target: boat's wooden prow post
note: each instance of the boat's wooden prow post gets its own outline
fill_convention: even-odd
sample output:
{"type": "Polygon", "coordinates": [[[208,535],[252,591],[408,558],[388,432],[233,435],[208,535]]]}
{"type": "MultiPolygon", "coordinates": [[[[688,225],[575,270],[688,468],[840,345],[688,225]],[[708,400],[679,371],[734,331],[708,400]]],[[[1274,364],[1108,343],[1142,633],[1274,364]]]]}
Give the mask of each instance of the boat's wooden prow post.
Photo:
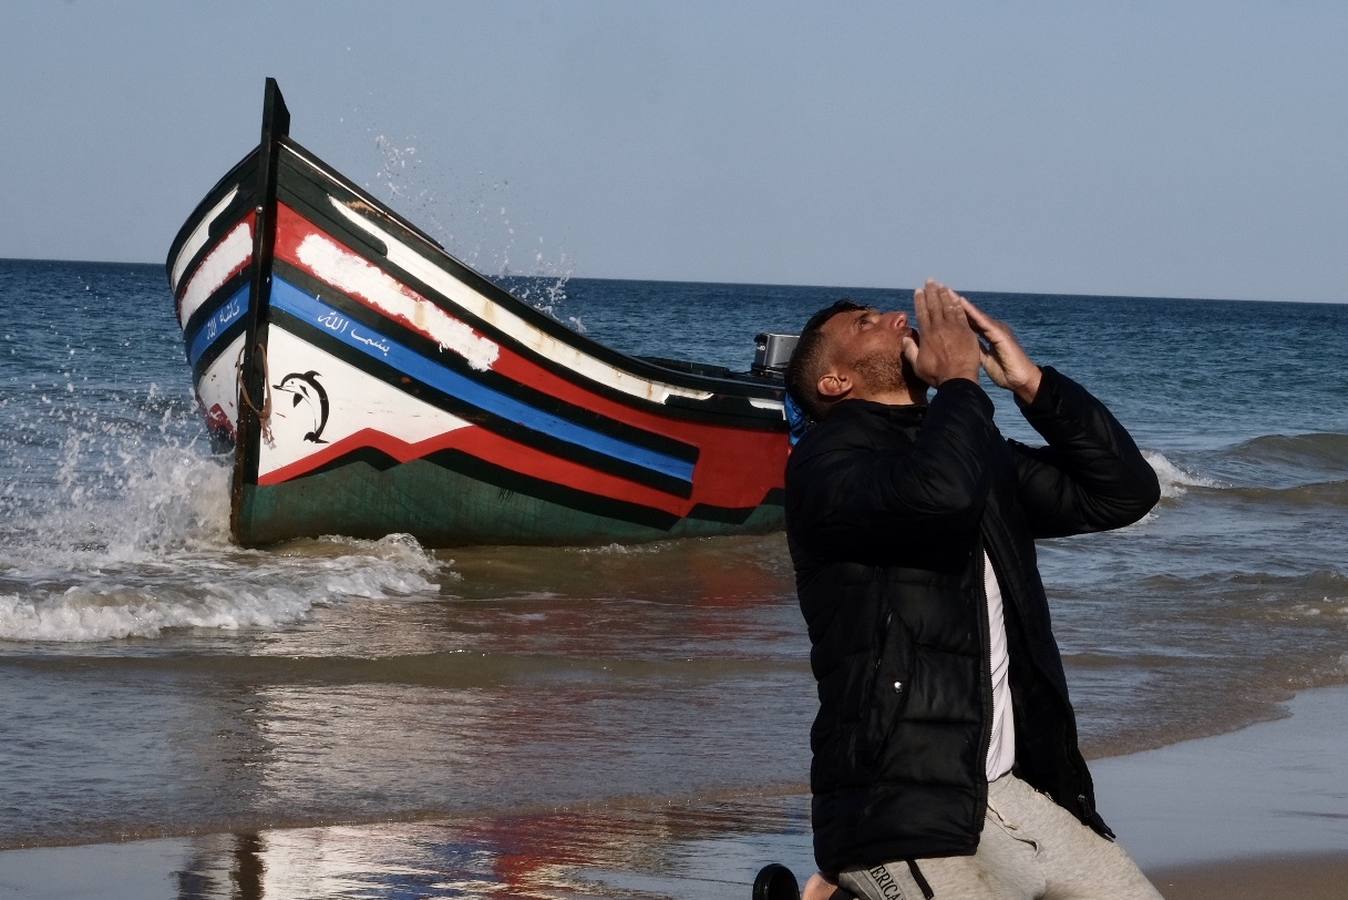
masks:
{"type": "Polygon", "coordinates": [[[277,174],[281,140],[289,135],[290,115],[276,79],[267,77],[265,86],[258,185],[247,320],[239,377],[238,423],[231,493],[231,532],[236,542],[246,546],[252,543],[248,509],[250,490],[257,482],[259,444],[270,414],[270,386],[267,381],[266,355],[268,310],[276,229],[277,174]]]}

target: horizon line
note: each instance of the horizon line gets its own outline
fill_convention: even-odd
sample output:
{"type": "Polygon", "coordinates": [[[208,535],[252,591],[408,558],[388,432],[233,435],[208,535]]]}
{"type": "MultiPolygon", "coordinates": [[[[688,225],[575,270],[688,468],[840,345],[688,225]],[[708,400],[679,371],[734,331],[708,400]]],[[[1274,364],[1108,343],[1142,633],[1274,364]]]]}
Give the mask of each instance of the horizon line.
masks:
{"type": "MultiPolygon", "coordinates": [[[[649,277],[538,273],[534,274],[518,273],[491,275],[478,272],[492,281],[502,278],[525,278],[557,281],[582,280],[737,286],[829,289],[843,291],[882,291],[905,292],[911,289],[888,286],[847,285],[766,281],[731,281],[690,278],[663,278],[649,277]]],[[[1183,296],[1151,294],[1143,294],[1059,292],[999,289],[967,288],[959,292],[967,294],[1118,299],[1314,304],[1329,305],[1348,305],[1348,299],[1276,299],[1249,297],[1183,296]]],[[[141,267],[162,267],[163,263],[86,259],[0,256],[0,263],[20,262],[141,267]]]]}

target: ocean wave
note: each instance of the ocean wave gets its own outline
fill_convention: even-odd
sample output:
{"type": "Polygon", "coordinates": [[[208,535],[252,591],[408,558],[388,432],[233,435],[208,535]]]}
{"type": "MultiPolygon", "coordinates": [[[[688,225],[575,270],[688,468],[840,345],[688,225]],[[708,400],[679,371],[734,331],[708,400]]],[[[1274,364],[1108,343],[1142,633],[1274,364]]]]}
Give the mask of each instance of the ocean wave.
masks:
{"type": "Polygon", "coordinates": [[[231,630],[255,626],[265,627],[297,621],[312,608],[314,602],[293,589],[236,587],[224,596],[214,594],[208,586],[205,596],[191,596],[180,591],[157,589],[148,591],[118,584],[93,583],[71,587],[61,594],[43,597],[0,595],[0,639],[15,641],[89,642],[138,637],[154,639],[170,628],[205,628],[231,630]]]}
{"type": "Polygon", "coordinates": [[[298,560],[302,566],[303,560],[322,559],[346,561],[354,557],[375,558],[393,565],[402,570],[419,575],[443,577],[458,580],[460,576],[447,568],[454,560],[441,561],[409,534],[395,533],[376,539],[364,539],[338,535],[327,535],[311,539],[296,540],[259,553],[275,557],[298,560]]]}
{"type": "Polygon", "coordinates": [[[669,542],[654,542],[643,544],[625,544],[614,542],[606,545],[564,548],[566,552],[584,555],[621,555],[644,554],[659,554],[669,549],[669,542]]]}
{"type": "MultiPolygon", "coordinates": [[[[1274,502],[1294,506],[1348,506],[1348,479],[1307,480],[1304,467],[1291,474],[1285,468],[1280,477],[1273,477],[1262,464],[1254,471],[1245,469],[1244,477],[1260,479],[1253,484],[1213,476],[1176,463],[1160,452],[1145,450],[1143,455],[1157,475],[1163,499],[1175,500],[1186,495],[1191,489],[1206,493],[1216,493],[1226,498],[1259,502],[1274,502]]],[[[1222,454],[1229,459],[1253,448],[1273,449],[1283,454],[1280,458],[1266,453],[1261,458],[1265,464],[1276,460],[1290,465],[1292,458],[1289,448],[1306,454],[1306,459],[1317,458],[1327,461],[1332,453],[1342,452],[1348,459],[1348,435],[1316,434],[1296,437],[1267,436],[1248,441],[1222,454]]],[[[1339,467],[1343,468],[1343,461],[1336,458],[1339,467]]]]}
{"type": "Polygon", "coordinates": [[[118,431],[105,440],[87,430],[68,435],[47,490],[7,504],[16,514],[0,529],[0,640],[78,642],[158,637],[178,629],[236,630],[280,627],[306,619],[316,607],[347,601],[438,594],[440,581],[455,574],[407,534],[375,540],[325,536],[264,551],[244,550],[233,544],[229,531],[229,468],[197,441],[180,442],[160,433],[133,437],[118,431]]]}
{"type": "Polygon", "coordinates": [[[1186,605],[1190,615],[1212,622],[1233,622],[1244,620],[1287,622],[1309,622],[1315,619],[1321,626],[1343,621],[1348,615],[1348,576],[1332,568],[1319,568],[1299,573],[1280,573],[1253,571],[1192,574],[1194,575],[1156,574],[1142,579],[1140,586],[1153,603],[1171,598],[1186,605]]]}
{"type": "Polygon", "coordinates": [[[1143,450],[1143,456],[1155,472],[1157,476],[1163,499],[1175,499],[1184,495],[1190,487],[1201,487],[1218,488],[1224,485],[1219,481],[1188,470],[1174,463],[1159,451],[1143,450]]]}
{"type": "Polygon", "coordinates": [[[1348,507],[1348,481],[1330,481],[1296,485],[1288,487],[1230,487],[1223,490],[1226,495],[1242,499],[1260,502],[1275,502],[1289,506],[1329,506],[1348,507]]]}
{"type": "Polygon", "coordinates": [[[1348,471],[1348,434],[1323,432],[1292,435],[1274,434],[1258,436],[1235,445],[1226,452],[1233,458],[1262,463],[1272,463],[1299,468],[1311,467],[1331,471],[1348,471]]]}
{"type": "Polygon", "coordinates": [[[1287,591],[1342,592],[1348,597],[1348,576],[1330,568],[1318,568],[1306,572],[1284,573],[1253,571],[1202,572],[1197,574],[1158,573],[1144,577],[1141,581],[1142,587],[1153,590],[1192,592],[1214,586],[1253,589],[1276,587],[1287,591]]]}
{"type": "Polygon", "coordinates": [[[380,600],[438,593],[442,565],[406,535],[396,535],[376,541],[326,539],[311,543],[324,549],[321,554],[238,552],[232,557],[202,553],[167,555],[150,564],[108,566],[87,575],[69,573],[54,583],[39,581],[22,593],[0,593],[0,641],[92,642],[133,638],[157,638],[174,629],[209,629],[225,631],[276,628],[306,619],[315,608],[359,600],[380,600]]]}

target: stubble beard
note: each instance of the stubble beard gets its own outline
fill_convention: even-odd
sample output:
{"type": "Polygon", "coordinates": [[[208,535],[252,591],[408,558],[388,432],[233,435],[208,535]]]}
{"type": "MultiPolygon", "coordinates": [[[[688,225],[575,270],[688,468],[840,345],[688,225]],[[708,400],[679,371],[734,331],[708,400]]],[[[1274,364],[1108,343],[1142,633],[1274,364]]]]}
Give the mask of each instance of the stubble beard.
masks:
{"type": "Polygon", "coordinates": [[[913,403],[925,403],[929,386],[919,378],[900,351],[889,352],[877,350],[858,359],[853,365],[853,369],[864,381],[869,391],[876,393],[906,392],[913,403]]]}

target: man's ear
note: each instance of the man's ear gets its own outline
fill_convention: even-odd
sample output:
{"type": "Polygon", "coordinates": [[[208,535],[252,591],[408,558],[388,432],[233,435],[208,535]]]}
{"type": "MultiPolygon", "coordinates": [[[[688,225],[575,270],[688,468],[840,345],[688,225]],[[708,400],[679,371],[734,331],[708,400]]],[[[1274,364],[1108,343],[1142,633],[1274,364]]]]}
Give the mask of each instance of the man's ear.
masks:
{"type": "Polygon", "coordinates": [[[832,371],[822,375],[817,383],[817,390],[820,395],[831,400],[837,400],[847,395],[852,390],[853,385],[849,377],[845,374],[832,371]]]}

